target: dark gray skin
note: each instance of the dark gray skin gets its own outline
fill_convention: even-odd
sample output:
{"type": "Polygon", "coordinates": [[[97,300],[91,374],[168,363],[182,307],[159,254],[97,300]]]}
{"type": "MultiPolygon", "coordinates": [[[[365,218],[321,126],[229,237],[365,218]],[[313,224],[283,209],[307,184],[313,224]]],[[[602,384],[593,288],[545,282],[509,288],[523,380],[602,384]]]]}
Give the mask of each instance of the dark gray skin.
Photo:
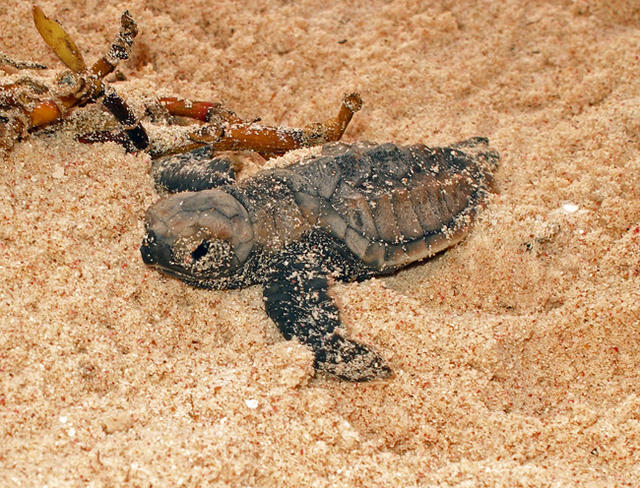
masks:
{"type": "Polygon", "coordinates": [[[201,149],[190,160],[183,155],[156,162],[152,171],[159,185],[169,190],[200,190],[182,192],[159,201],[147,210],[146,233],[141,249],[144,262],[193,286],[218,289],[241,288],[257,284],[263,285],[266,312],[277,325],[286,339],[296,338],[313,350],[316,369],[354,382],[387,377],[392,372],[382,357],[367,347],[341,335],[338,309],[329,294],[329,279],[352,281],[388,274],[412,263],[429,257],[457,243],[466,235],[479,208],[489,193],[499,157],[484,138],[472,138],[449,147],[432,148],[422,145],[407,146],[335,143],[324,146],[321,154],[284,168],[266,170],[235,185],[228,161],[208,158],[201,149]]]}

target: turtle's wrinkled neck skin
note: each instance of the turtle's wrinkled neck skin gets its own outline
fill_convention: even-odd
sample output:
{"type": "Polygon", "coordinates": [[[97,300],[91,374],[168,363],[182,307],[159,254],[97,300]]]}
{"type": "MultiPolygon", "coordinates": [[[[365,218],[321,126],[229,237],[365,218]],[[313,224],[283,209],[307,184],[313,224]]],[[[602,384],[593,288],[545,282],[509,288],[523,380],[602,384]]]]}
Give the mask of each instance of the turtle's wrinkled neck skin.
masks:
{"type": "Polygon", "coordinates": [[[324,147],[322,154],[284,168],[263,171],[242,182],[202,191],[179,193],[157,202],[147,211],[146,234],[141,250],[145,262],[194,286],[219,289],[238,288],[256,284],[263,284],[267,314],[275,321],[286,338],[295,337],[311,347],[316,357],[316,368],[349,380],[365,380],[388,375],[390,370],[379,356],[363,346],[343,338],[334,331],[340,324],[337,309],[328,294],[328,277],[348,281],[386,274],[435,254],[459,242],[468,233],[472,221],[489,192],[498,158],[484,138],[474,138],[449,147],[432,148],[422,145],[399,147],[392,144],[332,144],[324,147]]]}

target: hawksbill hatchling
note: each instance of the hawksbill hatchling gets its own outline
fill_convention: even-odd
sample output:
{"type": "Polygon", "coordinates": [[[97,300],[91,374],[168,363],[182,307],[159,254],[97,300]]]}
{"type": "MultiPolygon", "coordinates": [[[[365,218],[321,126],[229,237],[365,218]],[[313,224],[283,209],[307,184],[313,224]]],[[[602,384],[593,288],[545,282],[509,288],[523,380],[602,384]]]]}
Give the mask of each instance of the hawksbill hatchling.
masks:
{"type": "Polygon", "coordinates": [[[141,249],[144,262],[193,286],[217,289],[241,288],[257,284],[262,285],[266,312],[286,339],[296,338],[313,351],[315,369],[355,382],[390,376],[391,370],[384,359],[370,348],[341,335],[339,312],[329,292],[330,279],[350,281],[389,274],[412,263],[428,258],[462,240],[490,191],[499,155],[488,147],[488,139],[477,137],[446,147],[431,148],[424,145],[397,146],[393,144],[333,143],[323,146],[321,153],[283,168],[267,169],[236,184],[229,160],[212,158],[206,149],[158,160],[152,171],[159,185],[170,191],[181,191],[153,204],[146,213],[146,233],[141,249]]]}

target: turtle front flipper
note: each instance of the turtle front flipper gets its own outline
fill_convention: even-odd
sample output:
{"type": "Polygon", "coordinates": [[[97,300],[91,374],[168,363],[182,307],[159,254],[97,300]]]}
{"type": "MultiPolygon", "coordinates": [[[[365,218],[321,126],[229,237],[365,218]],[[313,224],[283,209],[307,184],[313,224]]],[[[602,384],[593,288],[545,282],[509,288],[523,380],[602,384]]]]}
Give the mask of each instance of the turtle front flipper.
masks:
{"type": "Polygon", "coordinates": [[[214,158],[209,148],[205,146],[191,151],[158,158],[152,161],[151,174],[157,187],[172,193],[187,191],[200,191],[234,183],[235,175],[232,163],[228,158],[218,157],[214,158]]]}
{"type": "Polygon", "coordinates": [[[274,259],[264,286],[264,295],[266,312],[277,325],[284,337],[288,340],[295,338],[312,349],[315,356],[314,367],[318,370],[351,381],[364,381],[387,377],[392,373],[383,358],[362,344],[347,339],[336,333],[336,328],[340,326],[339,312],[333,299],[329,296],[327,275],[322,265],[323,260],[319,254],[295,243],[274,259]]]}

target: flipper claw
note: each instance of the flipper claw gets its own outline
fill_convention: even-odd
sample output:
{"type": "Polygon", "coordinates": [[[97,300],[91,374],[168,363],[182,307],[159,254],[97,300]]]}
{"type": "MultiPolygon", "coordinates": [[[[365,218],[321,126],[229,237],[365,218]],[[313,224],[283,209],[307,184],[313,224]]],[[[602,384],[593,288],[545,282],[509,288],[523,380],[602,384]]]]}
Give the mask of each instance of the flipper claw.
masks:
{"type": "Polygon", "coordinates": [[[315,357],[314,365],[317,370],[334,375],[342,379],[350,381],[368,381],[376,379],[383,379],[391,376],[392,371],[383,358],[376,353],[359,343],[344,338],[337,334],[333,334],[323,343],[322,347],[314,349],[315,357]]]}

